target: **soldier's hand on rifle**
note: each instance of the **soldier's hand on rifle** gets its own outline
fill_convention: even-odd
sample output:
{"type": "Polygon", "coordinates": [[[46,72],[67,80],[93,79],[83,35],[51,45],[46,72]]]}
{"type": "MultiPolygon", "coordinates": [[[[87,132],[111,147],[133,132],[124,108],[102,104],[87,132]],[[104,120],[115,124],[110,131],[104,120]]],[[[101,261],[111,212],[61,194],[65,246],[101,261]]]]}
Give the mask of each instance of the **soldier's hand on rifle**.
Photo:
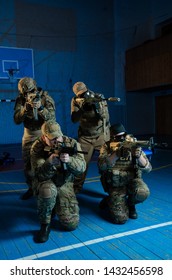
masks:
{"type": "Polygon", "coordinates": [[[136,158],[140,158],[140,157],[142,153],[142,148],[140,147],[133,147],[132,150],[132,156],[134,156],[136,158]]]}
{"type": "Polygon", "coordinates": [[[26,102],[24,105],[24,110],[27,112],[33,109],[32,108],[32,107],[30,103],[26,102]]]}
{"type": "Polygon", "coordinates": [[[54,154],[51,154],[49,158],[47,160],[50,164],[55,165],[60,165],[60,160],[57,154],[56,153],[52,153],[54,154]]]}
{"type": "Polygon", "coordinates": [[[42,105],[40,100],[38,101],[33,101],[31,104],[32,108],[39,109],[41,106],[42,105]]]}
{"type": "Polygon", "coordinates": [[[69,154],[67,153],[61,153],[60,156],[60,160],[64,163],[70,162],[69,161],[69,154]]]}
{"type": "Polygon", "coordinates": [[[79,97],[75,99],[76,103],[78,108],[82,108],[82,105],[83,107],[85,100],[84,102],[84,98],[79,98],[79,97]]]}

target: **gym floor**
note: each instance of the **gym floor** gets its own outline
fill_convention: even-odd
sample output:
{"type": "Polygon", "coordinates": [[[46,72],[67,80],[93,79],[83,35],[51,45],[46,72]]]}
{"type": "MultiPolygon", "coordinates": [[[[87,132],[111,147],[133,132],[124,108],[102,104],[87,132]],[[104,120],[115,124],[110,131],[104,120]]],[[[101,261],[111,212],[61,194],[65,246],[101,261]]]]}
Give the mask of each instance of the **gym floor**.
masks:
{"type": "Polygon", "coordinates": [[[38,244],[34,242],[34,237],[40,226],[39,223],[36,210],[36,198],[34,197],[26,201],[21,200],[21,196],[27,189],[23,172],[23,165],[21,157],[21,145],[0,145],[0,152],[1,156],[5,152],[9,152],[11,159],[5,163],[0,165],[0,211],[1,215],[0,232],[0,259],[3,260],[172,260],[172,190],[171,186],[172,178],[172,149],[156,149],[155,153],[152,157],[151,161],[153,168],[152,172],[143,176],[150,189],[152,195],[143,203],[136,206],[138,214],[138,220],[129,219],[124,225],[117,225],[113,224],[101,213],[98,204],[105,195],[100,182],[96,162],[96,155],[92,159],[82,193],[78,195],[78,199],[80,208],[80,222],[78,228],[71,232],[66,232],[61,230],[57,217],[52,220],[51,230],[49,239],[46,243],[38,244]]]}

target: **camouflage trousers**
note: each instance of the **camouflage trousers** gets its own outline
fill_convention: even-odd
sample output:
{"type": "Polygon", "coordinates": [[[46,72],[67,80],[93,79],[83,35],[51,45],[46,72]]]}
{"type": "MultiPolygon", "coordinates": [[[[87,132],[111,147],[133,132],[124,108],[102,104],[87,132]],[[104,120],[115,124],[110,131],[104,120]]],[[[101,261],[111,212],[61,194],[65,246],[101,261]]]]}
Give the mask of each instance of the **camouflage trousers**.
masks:
{"type": "Polygon", "coordinates": [[[129,211],[127,203],[127,194],[126,196],[127,190],[126,192],[127,188],[125,187],[118,187],[120,188],[115,188],[109,192],[108,205],[109,210],[110,214],[110,217],[113,223],[119,224],[123,224],[124,223],[128,220],[129,216],[129,211]]]}
{"type": "Polygon", "coordinates": [[[140,178],[137,178],[132,180],[127,189],[128,198],[128,202],[129,206],[131,206],[140,203],[144,201],[149,197],[150,193],[150,191],[146,183],[140,178]]]}
{"type": "Polygon", "coordinates": [[[55,211],[59,218],[59,220],[63,228],[67,230],[71,230],[75,229],[78,225],[79,221],[79,209],[78,202],[75,195],[72,182],[67,182],[60,187],[56,187],[56,185],[50,180],[43,182],[39,185],[38,190],[37,203],[37,207],[39,219],[41,224],[46,224],[51,222],[51,220],[52,210],[55,211]]]}
{"type": "Polygon", "coordinates": [[[30,141],[32,142],[22,144],[22,154],[24,165],[24,173],[26,180],[27,185],[30,187],[32,186],[32,182],[33,176],[31,169],[30,155],[30,151],[31,147],[34,142],[35,141],[30,141]]]}
{"type": "Polygon", "coordinates": [[[128,184],[124,186],[118,187],[107,187],[107,191],[109,194],[107,201],[108,207],[112,221],[113,222],[117,224],[122,224],[126,222],[128,220],[129,216],[129,207],[136,204],[140,203],[146,200],[150,193],[148,186],[145,184],[143,180],[138,178],[139,179],[134,179],[128,184]]]}
{"type": "Polygon", "coordinates": [[[76,194],[82,191],[83,185],[84,184],[88,169],[89,164],[91,160],[95,150],[98,151],[100,150],[101,146],[105,143],[104,134],[101,134],[101,135],[94,138],[92,138],[81,136],[79,137],[78,141],[80,144],[83,151],[88,152],[84,156],[86,163],[86,170],[81,176],[77,177],[75,177],[74,184],[74,189],[76,194]]]}

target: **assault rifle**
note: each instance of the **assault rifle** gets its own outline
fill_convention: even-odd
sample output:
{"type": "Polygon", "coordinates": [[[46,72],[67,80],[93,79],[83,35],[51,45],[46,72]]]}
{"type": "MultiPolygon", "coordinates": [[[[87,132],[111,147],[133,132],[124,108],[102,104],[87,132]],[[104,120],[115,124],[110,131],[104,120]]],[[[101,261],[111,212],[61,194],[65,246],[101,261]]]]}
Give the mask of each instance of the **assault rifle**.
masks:
{"type": "MultiPolygon", "coordinates": [[[[30,93],[27,95],[27,99],[26,100],[29,104],[33,105],[34,102],[37,102],[41,100],[41,96],[39,92],[35,92],[37,93],[30,93]]],[[[37,108],[33,108],[33,113],[35,121],[36,120],[38,120],[38,110],[37,108]]]]}
{"type": "Polygon", "coordinates": [[[120,142],[111,142],[110,145],[110,149],[111,147],[112,151],[115,151],[123,147],[127,149],[137,148],[138,147],[147,148],[147,149],[152,151],[153,154],[154,152],[155,147],[158,148],[164,148],[168,147],[168,144],[166,143],[156,143],[154,142],[154,138],[152,137],[151,136],[149,140],[139,140],[139,141],[134,137],[131,135],[126,135],[126,137],[124,141],[120,142]]]}
{"type": "MultiPolygon", "coordinates": [[[[69,156],[72,156],[79,153],[82,154],[88,154],[88,152],[77,150],[77,146],[75,144],[74,147],[69,147],[65,146],[65,143],[64,142],[54,145],[54,147],[46,146],[44,149],[44,151],[46,151],[50,153],[56,153],[59,158],[60,154],[65,153],[69,154],[69,156]]],[[[63,163],[64,170],[67,170],[66,163],[63,163]]]]}
{"type": "Polygon", "coordinates": [[[75,102],[80,102],[80,101],[84,102],[85,100],[85,103],[95,103],[99,102],[104,101],[119,102],[120,100],[120,98],[116,97],[102,98],[101,95],[98,94],[94,95],[94,93],[86,92],[83,97],[79,97],[75,99],[77,101],[75,102]]]}
{"type": "Polygon", "coordinates": [[[58,155],[59,155],[63,153],[66,153],[70,155],[68,156],[72,156],[78,153],[85,154],[89,154],[86,152],[82,151],[78,151],[76,145],[74,147],[70,147],[64,146],[64,143],[61,144],[63,145],[58,145],[58,144],[53,147],[47,146],[44,148],[44,151],[51,152],[49,153],[54,153],[58,155]]]}

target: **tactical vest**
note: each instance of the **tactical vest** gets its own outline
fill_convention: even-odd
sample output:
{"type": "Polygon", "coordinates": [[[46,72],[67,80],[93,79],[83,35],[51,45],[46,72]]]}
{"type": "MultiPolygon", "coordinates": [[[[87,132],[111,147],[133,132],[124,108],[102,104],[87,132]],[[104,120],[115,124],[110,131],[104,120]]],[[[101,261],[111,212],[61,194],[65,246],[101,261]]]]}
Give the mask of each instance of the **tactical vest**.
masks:
{"type": "MultiPolygon", "coordinates": [[[[133,160],[131,153],[131,151],[127,150],[127,152],[121,153],[121,155],[117,161],[116,161],[114,166],[110,168],[105,172],[106,180],[107,184],[112,186],[113,187],[120,187],[124,186],[130,182],[133,179],[139,176],[140,178],[140,172],[137,165],[136,164],[133,160]]],[[[108,142],[107,145],[110,152],[110,142],[108,142]]]]}

